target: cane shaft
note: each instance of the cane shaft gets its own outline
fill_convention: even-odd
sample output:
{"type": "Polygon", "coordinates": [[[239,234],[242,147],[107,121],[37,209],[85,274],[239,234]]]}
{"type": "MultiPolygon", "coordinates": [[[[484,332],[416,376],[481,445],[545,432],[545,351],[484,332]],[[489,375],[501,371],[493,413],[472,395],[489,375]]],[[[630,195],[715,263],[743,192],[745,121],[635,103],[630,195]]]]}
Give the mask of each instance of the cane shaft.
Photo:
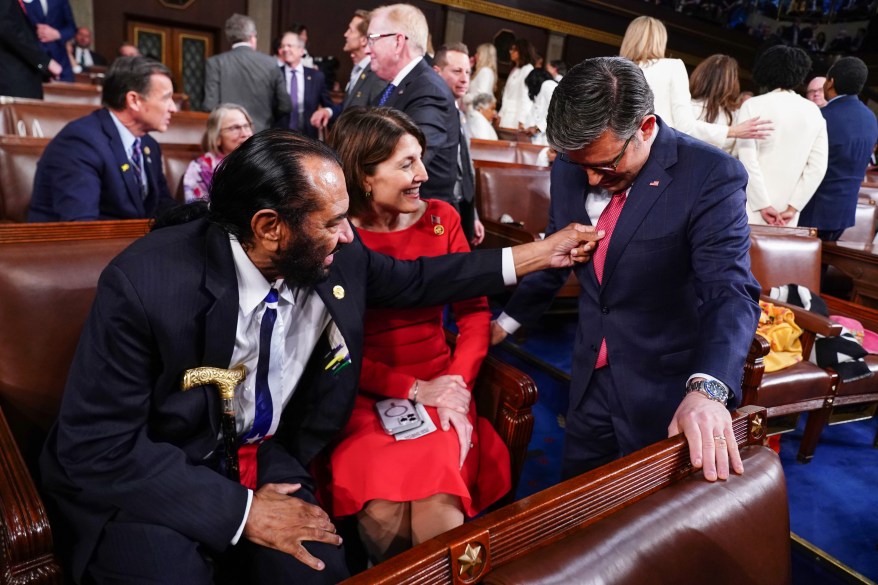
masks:
{"type": "Polygon", "coordinates": [[[225,451],[226,469],[226,473],[229,478],[235,481],[239,481],[240,477],[237,439],[236,418],[236,413],[232,399],[223,399],[223,411],[221,423],[221,427],[225,451]]]}

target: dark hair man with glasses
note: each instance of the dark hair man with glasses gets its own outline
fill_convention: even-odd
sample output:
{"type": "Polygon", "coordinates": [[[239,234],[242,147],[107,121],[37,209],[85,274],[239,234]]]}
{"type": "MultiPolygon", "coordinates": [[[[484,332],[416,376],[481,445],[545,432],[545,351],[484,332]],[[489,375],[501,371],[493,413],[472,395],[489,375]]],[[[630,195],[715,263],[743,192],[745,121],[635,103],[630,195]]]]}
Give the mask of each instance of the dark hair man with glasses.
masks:
{"type": "Polygon", "coordinates": [[[161,150],[158,143],[147,133],[167,131],[173,113],[177,111],[173,98],[173,88],[170,71],[163,64],[144,57],[119,57],[109,69],[103,86],[103,108],[69,123],[47,146],[38,164],[27,221],[42,222],[151,218],[177,203],[171,198],[163,171],[161,150]]]}
{"type": "MultiPolygon", "coordinates": [[[[729,410],[741,403],[740,384],[744,362],[757,324],[759,287],[749,270],[749,231],[745,209],[746,174],[741,164],[721,151],[674,130],[653,113],[653,95],[639,67],[625,58],[590,58],[572,69],[557,86],[547,117],[549,144],[561,153],[552,170],[549,233],[573,220],[594,225],[605,233],[589,263],[575,268],[581,289],[562,471],[565,477],[575,476],[668,436],[685,432],[693,462],[708,480],[728,478],[729,470],[744,471],[733,435],[729,410]]],[[[569,269],[543,271],[524,279],[492,328],[492,342],[497,343],[523,323],[535,323],[569,275],[569,269]]]]}

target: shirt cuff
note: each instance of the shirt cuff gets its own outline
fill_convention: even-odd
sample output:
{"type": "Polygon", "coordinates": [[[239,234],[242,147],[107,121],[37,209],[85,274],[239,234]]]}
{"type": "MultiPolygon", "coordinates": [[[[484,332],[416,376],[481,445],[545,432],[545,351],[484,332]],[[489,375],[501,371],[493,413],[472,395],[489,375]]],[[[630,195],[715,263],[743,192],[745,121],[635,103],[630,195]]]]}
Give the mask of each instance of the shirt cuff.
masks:
{"type": "Polygon", "coordinates": [[[236,533],[231,541],[231,545],[236,545],[241,537],[248,518],[252,502],[253,494],[252,490],[248,489],[248,497],[244,516],[242,521],[236,533]]]}
{"type": "Polygon", "coordinates": [[[504,312],[497,317],[496,322],[507,334],[512,334],[516,332],[521,326],[519,322],[504,312]]]}
{"type": "Polygon", "coordinates": [[[512,249],[508,247],[502,249],[502,269],[503,279],[506,286],[511,286],[517,284],[517,280],[512,249]]]}

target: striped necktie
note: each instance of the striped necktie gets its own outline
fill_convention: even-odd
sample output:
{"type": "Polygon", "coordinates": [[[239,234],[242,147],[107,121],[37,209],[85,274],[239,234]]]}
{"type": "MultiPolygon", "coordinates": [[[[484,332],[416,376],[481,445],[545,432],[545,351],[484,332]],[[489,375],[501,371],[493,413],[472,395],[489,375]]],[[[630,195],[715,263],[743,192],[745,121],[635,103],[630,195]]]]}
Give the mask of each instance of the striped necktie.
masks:
{"type": "MultiPolygon", "coordinates": [[[[609,203],[600,216],[596,226],[597,231],[604,230],[605,236],[600,240],[592,258],[592,262],[599,285],[601,283],[608,249],[613,231],[627,198],[625,191],[613,195],[609,203]]],[[[606,340],[602,339],[594,369],[602,368],[608,364],[608,358],[606,340]]]]}
{"type": "Polygon", "coordinates": [[[385,89],[381,95],[377,104],[379,106],[383,106],[389,98],[392,93],[396,88],[395,84],[390,83],[385,89]]]}

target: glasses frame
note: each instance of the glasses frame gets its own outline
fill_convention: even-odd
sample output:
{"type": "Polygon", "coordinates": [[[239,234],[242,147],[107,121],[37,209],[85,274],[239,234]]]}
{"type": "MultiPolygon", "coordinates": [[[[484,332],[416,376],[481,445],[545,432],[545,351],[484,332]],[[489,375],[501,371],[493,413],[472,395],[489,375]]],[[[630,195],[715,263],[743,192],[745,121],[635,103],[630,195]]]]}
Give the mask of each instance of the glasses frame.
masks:
{"type": "MultiPolygon", "coordinates": [[[[371,47],[378,40],[384,38],[398,35],[403,33],[372,33],[366,35],[367,41],[367,45],[371,47]]],[[[406,40],[409,37],[403,35],[406,40]]]]}
{"type": "Polygon", "coordinates": [[[219,132],[221,133],[234,131],[234,134],[239,134],[243,133],[246,129],[253,130],[253,122],[249,122],[245,124],[238,124],[224,128],[220,128],[219,132]]]}
{"type": "Polygon", "coordinates": [[[623,157],[629,145],[636,133],[634,133],[625,142],[620,152],[609,165],[602,165],[596,166],[579,163],[570,159],[566,153],[560,153],[560,158],[565,162],[579,166],[584,171],[591,171],[601,173],[612,173],[616,172],[617,168],[623,157]]]}

